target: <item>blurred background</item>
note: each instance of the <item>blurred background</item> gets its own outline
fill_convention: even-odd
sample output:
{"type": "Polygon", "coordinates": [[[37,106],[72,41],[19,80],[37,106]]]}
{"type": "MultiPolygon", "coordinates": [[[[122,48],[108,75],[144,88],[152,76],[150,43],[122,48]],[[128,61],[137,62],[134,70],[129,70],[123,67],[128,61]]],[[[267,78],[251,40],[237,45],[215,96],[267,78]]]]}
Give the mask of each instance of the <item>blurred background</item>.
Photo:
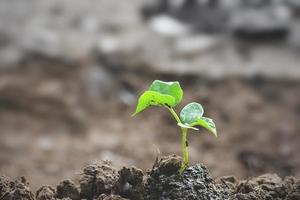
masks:
{"type": "Polygon", "coordinates": [[[35,189],[42,184],[54,184],[65,178],[74,178],[85,165],[101,159],[111,160],[116,167],[134,165],[143,169],[150,169],[157,156],[175,153],[181,155],[181,138],[180,131],[166,110],[159,108],[152,108],[132,118],[137,98],[155,78],[167,81],[179,80],[184,90],[183,104],[177,107],[178,112],[186,102],[194,101],[203,104],[207,116],[214,119],[218,127],[219,139],[214,138],[203,129],[197,134],[189,133],[191,163],[203,162],[208,166],[213,176],[233,175],[243,178],[269,172],[284,176],[291,175],[299,177],[300,171],[300,0],[132,0],[128,1],[112,0],[0,0],[0,174],[14,177],[25,175],[35,189]]]}

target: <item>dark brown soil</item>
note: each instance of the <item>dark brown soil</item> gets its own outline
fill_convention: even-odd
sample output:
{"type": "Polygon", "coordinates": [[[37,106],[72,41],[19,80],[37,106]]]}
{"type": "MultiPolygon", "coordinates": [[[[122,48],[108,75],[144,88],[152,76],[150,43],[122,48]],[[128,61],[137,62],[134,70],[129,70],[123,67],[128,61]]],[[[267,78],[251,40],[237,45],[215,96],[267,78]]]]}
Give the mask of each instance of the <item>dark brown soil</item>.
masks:
{"type": "Polygon", "coordinates": [[[14,180],[4,176],[0,177],[0,200],[19,200],[23,199],[34,200],[34,199],[41,200],[70,199],[74,200],[85,199],[91,200],[95,199],[100,200],[127,200],[125,199],[137,200],[206,200],[300,200],[300,180],[293,177],[286,177],[283,179],[275,174],[267,174],[239,181],[232,177],[222,177],[214,181],[205,165],[199,164],[193,166],[189,166],[182,174],[178,173],[181,162],[181,158],[175,155],[162,158],[156,162],[151,170],[145,173],[134,167],[129,168],[124,167],[118,171],[108,162],[99,162],[88,166],[84,168],[78,183],[76,184],[68,180],[63,181],[57,185],[56,189],[50,186],[42,186],[36,193],[35,198],[31,191],[28,183],[24,177],[14,180]]]}
{"type": "Polygon", "coordinates": [[[213,180],[206,167],[206,166],[199,164],[193,166],[187,167],[183,173],[179,175],[180,164],[179,160],[181,160],[176,156],[172,156],[170,157],[163,157],[150,173],[146,180],[145,189],[145,199],[154,200],[158,199],[165,200],[171,199],[194,200],[209,200],[213,199],[218,200],[228,200],[230,197],[229,191],[224,185],[216,184],[213,180]]]}

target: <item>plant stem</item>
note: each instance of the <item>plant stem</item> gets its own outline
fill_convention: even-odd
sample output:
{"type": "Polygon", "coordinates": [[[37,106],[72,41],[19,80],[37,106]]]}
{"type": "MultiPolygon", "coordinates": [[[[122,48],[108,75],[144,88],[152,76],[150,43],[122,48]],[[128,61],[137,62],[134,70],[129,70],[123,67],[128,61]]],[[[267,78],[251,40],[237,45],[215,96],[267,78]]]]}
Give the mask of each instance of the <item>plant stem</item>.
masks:
{"type": "MultiPolygon", "coordinates": [[[[188,165],[189,162],[188,157],[188,148],[187,150],[188,145],[187,138],[187,130],[189,129],[181,127],[182,133],[182,145],[183,159],[182,164],[180,169],[180,173],[182,173],[188,165]]],[[[182,123],[176,112],[175,113],[174,109],[167,106],[166,106],[170,112],[177,122],[178,123],[182,123]]]]}
{"type": "Polygon", "coordinates": [[[180,169],[180,173],[182,173],[188,165],[189,162],[188,157],[188,151],[187,146],[188,148],[187,135],[187,128],[182,128],[182,147],[183,157],[183,161],[180,169]]]}
{"type": "Polygon", "coordinates": [[[177,114],[174,110],[174,109],[167,106],[168,109],[173,116],[177,122],[177,123],[181,123],[181,121],[177,114]]]}

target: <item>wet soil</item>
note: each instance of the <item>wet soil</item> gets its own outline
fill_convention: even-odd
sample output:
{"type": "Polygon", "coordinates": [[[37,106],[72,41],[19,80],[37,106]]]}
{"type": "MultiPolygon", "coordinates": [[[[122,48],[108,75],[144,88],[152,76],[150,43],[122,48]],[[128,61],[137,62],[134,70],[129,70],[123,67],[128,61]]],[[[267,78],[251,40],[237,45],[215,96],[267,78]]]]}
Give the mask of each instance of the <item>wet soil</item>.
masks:
{"type": "Polygon", "coordinates": [[[4,176],[0,177],[0,200],[15,200],[19,199],[38,200],[72,199],[73,200],[86,199],[91,200],[95,199],[100,200],[173,200],[183,200],[187,199],[192,200],[260,200],[296,200],[300,199],[300,180],[294,177],[286,177],[282,179],[276,174],[266,174],[244,180],[238,180],[234,177],[221,177],[215,180],[211,176],[206,166],[199,164],[187,167],[181,175],[178,171],[181,163],[181,158],[175,155],[161,157],[159,161],[155,162],[153,168],[145,173],[141,170],[134,167],[124,167],[119,170],[114,169],[110,162],[105,161],[86,166],[80,175],[79,181],[75,183],[69,180],[62,181],[55,188],[50,186],[43,186],[37,191],[35,196],[30,189],[29,184],[24,177],[16,180],[4,176]]]}

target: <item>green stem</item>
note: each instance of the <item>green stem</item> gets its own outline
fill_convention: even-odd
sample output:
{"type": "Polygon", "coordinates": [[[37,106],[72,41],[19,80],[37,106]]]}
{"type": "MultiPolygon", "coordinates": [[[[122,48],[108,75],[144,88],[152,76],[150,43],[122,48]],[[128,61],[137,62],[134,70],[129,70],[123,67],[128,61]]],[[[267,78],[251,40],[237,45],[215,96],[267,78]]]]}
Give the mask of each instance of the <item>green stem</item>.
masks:
{"type": "MultiPolygon", "coordinates": [[[[181,128],[182,132],[182,147],[183,157],[183,161],[180,169],[180,173],[182,173],[188,165],[189,162],[188,157],[188,151],[187,146],[188,148],[187,135],[187,130],[189,129],[185,128],[181,128]]],[[[177,123],[182,123],[176,112],[175,112],[173,108],[166,106],[172,115],[175,119],[177,123]]]]}
{"type": "Polygon", "coordinates": [[[187,134],[187,128],[182,128],[182,147],[183,157],[183,161],[180,169],[180,173],[182,173],[188,165],[189,161],[188,156],[188,151],[187,147],[188,149],[187,134]]]}
{"type": "Polygon", "coordinates": [[[167,108],[170,112],[177,122],[177,123],[181,123],[181,121],[177,114],[174,110],[174,109],[167,106],[167,108]]]}

